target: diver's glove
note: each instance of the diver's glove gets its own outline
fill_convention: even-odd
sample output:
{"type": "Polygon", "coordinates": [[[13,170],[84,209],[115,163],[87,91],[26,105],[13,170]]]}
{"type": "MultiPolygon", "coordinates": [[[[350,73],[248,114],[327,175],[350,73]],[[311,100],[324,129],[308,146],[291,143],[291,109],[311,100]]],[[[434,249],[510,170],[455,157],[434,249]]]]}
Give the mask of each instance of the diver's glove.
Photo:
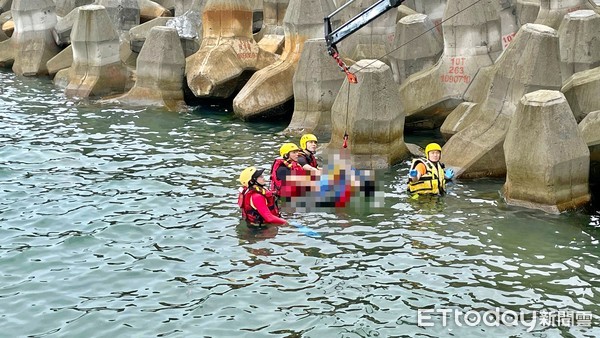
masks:
{"type": "Polygon", "coordinates": [[[452,168],[447,168],[449,169],[445,169],[445,179],[447,180],[451,180],[454,176],[454,172],[452,168]]]}
{"type": "Polygon", "coordinates": [[[414,178],[418,177],[417,176],[417,170],[415,169],[413,169],[409,171],[409,177],[414,178]]]}

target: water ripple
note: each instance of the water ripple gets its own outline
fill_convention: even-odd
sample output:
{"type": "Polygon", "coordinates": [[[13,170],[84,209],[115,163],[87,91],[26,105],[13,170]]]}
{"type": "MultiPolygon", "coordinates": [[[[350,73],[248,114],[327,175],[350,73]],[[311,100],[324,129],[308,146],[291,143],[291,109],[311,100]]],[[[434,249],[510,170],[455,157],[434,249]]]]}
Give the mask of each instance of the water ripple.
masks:
{"type": "Polygon", "coordinates": [[[600,336],[599,325],[539,328],[530,333],[523,327],[443,327],[439,315],[435,327],[417,327],[417,310],[437,308],[484,311],[496,308],[530,313],[546,309],[592,312],[597,325],[599,309],[598,216],[571,213],[557,216],[508,206],[499,198],[500,181],[455,182],[444,199],[410,200],[405,191],[406,164],[380,174],[386,194],[386,207],[368,212],[349,210],[285,215],[320,232],[322,238],[308,238],[290,227],[251,230],[240,221],[236,203],[237,176],[248,164],[268,168],[285,136],[278,134],[284,126],[279,123],[242,123],[218,106],[178,113],[69,101],[51,83],[38,79],[21,79],[0,71],[4,86],[0,98],[0,281],[0,315],[5,330],[15,336],[48,337],[125,336],[185,337],[190,336],[223,337],[239,335],[253,337],[354,337],[531,336],[600,336]]]}

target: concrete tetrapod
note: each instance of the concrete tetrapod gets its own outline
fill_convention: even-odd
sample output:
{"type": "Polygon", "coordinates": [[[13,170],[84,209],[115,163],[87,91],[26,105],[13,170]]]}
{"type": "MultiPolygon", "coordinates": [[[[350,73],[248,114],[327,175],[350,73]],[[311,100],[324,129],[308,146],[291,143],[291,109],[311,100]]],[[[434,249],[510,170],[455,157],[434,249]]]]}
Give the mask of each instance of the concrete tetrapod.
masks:
{"type": "Polygon", "coordinates": [[[508,46],[516,34],[520,26],[517,23],[517,18],[515,14],[515,9],[512,3],[512,0],[501,0],[500,3],[501,8],[500,12],[502,43],[503,50],[505,50],[508,46]]]}
{"type": "Polygon", "coordinates": [[[159,4],[153,1],[149,0],[138,0],[139,9],[140,13],[140,23],[147,22],[156,18],[163,17],[172,17],[172,12],[159,4]]]}
{"type": "Polygon", "coordinates": [[[202,3],[208,1],[206,0],[176,0],[174,4],[175,11],[174,14],[176,16],[180,16],[190,10],[198,10],[198,6],[202,3]]]}
{"type": "Polygon", "coordinates": [[[540,0],[540,9],[534,23],[548,26],[558,30],[564,16],[569,13],[574,11],[587,9],[591,10],[595,9],[593,3],[587,0],[540,0]]]}
{"type": "Polygon", "coordinates": [[[78,15],[79,6],[70,12],[66,15],[59,18],[54,28],[53,29],[53,33],[55,41],[59,46],[68,46],[71,42],[71,36],[73,25],[78,15]]]}
{"type": "MultiPolygon", "coordinates": [[[[353,60],[368,59],[380,59],[387,63],[387,53],[395,48],[394,41],[398,11],[396,10],[390,10],[346,38],[339,45],[340,53],[353,60]]],[[[353,17],[373,5],[374,1],[370,0],[356,0],[347,7],[346,11],[353,17]]]]}
{"type": "Polygon", "coordinates": [[[13,0],[0,0],[0,13],[7,12],[5,11],[10,11],[10,10],[12,3],[13,0]]]}
{"type": "Polygon", "coordinates": [[[140,52],[145,41],[152,28],[158,26],[166,26],[167,22],[172,19],[169,17],[160,17],[141,24],[133,28],[129,31],[130,39],[130,46],[131,50],[137,53],[140,52]]]}
{"type": "Polygon", "coordinates": [[[198,51],[200,47],[200,42],[202,35],[202,14],[205,3],[204,1],[196,1],[190,10],[179,16],[174,17],[167,21],[166,26],[176,28],[179,36],[181,39],[182,44],[186,57],[192,55],[198,51]]]}
{"type": "MultiPolygon", "coordinates": [[[[450,111],[463,101],[463,95],[480,68],[493,64],[493,60],[502,52],[500,29],[499,5],[495,1],[461,0],[449,0],[446,9],[443,26],[444,32],[444,51],[440,59],[433,67],[414,74],[401,85],[399,91],[406,110],[406,124],[408,128],[431,129],[440,126],[450,111]]],[[[402,48],[411,48],[422,41],[416,40],[402,48]]]]}
{"type": "Polygon", "coordinates": [[[579,123],[579,129],[581,132],[583,139],[586,143],[590,152],[590,187],[592,191],[594,190],[593,186],[598,186],[600,183],[600,110],[591,112],[579,123]]]}
{"type": "Polygon", "coordinates": [[[339,71],[339,67],[333,67],[331,58],[328,54],[323,52],[326,48],[326,41],[322,38],[306,40],[293,81],[294,85],[294,112],[290,123],[284,132],[290,134],[312,133],[318,135],[318,139],[329,139],[331,132],[331,108],[338,93],[344,78],[344,73],[339,71]]]}
{"type": "Polygon", "coordinates": [[[263,25],[260,31],[255,36],[256,41],[258,41],[260,47],[269,52],[280,54],[283,48],[285,40],[284,27],[283,20],[290,0],[264,0],[263,7],[264,5],[263,14],[263,25]]]}
{"type": "Polygon", "coordinates": [[[15,26],[15,30],[11,38],[11,43],[2,45],[10,48],[14,48],[14,63],[12,69],[15,74],[29,76],[44,75],[49,74],[45,63],[56,55],[59,51],[52,34],[52,30],[56,24],[57,18],[55,11],[55,6],[53,0],[14,0],[11,9],[15,26]]]}
{"type": "Polygon", "coordinates": [[[559,29],[558,28],[561,62],[561,71],[563,82],[564,82],[575,73],[600,66],[600,15],[591,10],[580,10],[565,15],[559,29]]]}
{"type": "Polygon", "coordinates": [[[114,99],[119,102],[132,105],[155,106],[163,106],[172,111],[179,111],[184,105],[183,83],[185,67],[185,56],[177,32],[174,28],[157,26],[152,28],[144,45],[137,59],[136,72],[137,76],[135,84],[129,93],[114,99]]]}
{"type": "Polygon", "coordinates": [[[95,0],[54,0],[54,1],[56,5],[56,13],[59,17],[63,17],[70,13],[73,9],[86,5],[93,4],[95,0]]]}
{"type": "Polygon", "coordinates": [[[388,58],[393,72],[396,83],[403,83],[410,75],[431,67],[437,62],[443,51],[443,40],[441,35],[437,30],[433,29],[433,24],[425,14],[415,14],[404,17],[397,22],[396,29],[395,38],[393,46],[402,46],[410,43],[414,40],[418,39],[421,41],[417,44],[411,44],[410,48],[397,48],[389,54],[388,58]]]}
{"type": "Polygon", "coordinates": [[[436,30],[439,34],[443,34],[441,24],[446,6],[447,0],[434,0],[428,1],[410,0],[406,0],[403,4],[413,9],[418,13],[427,15],[428,19],[436,26],[436,30]]]}
{"type": "Polygon", "coordinates": [[[349,135],[348,144],[348,149],[353,166],[360,169],[377,169],[388,168],[406,157],[409,152],[404,140],[404,115],[401,101],[395,93],[395,84],[390,67],[379,60],[365,59],[358,62],[350,68],[358,76],[358,84],[351,84],[345,80],[334,102],[331,113],[332,127],[331,141],[326,147],[329,151],[338,152],[341,148],[345,132],[349,135]]]}
{"type": "Polygon", "coordinates": [[[593,111],[600,110],[600,101],[598,98],[598,93],[600,93],[600,67],[595,68],[579,72],[572,75],[565,83],[561,90],[567,99],[577,121],[581,121],[587,114],[593,111]]]}
{"type": "Polygon", "coordinates": [[[9,39],[9,38],[5,33],[4,31],[0,29],[0,42],[4,41],[9,39]]]}
{"type": "MultiPolygon", "coordinates": [[[[50,76],[54,76],[56,74],[61,70],[66,69],[72,66],[73,62],[73,50],[72,45],[69,45],[47,62],[47,66],[48,72],[50,76]]],[[[63,86],[58,86],[61,87],[63,86]]]]}
{"type": "Polygon", "coordinates": [[[119,56],[119,36],[113,25],[106,9],[99,5],[87,5],[79,8],[79,14],[75,22],[72,35],[73,59],[73,64],[69,69],[61,70],[55,77],[55,84],[67,82],[68,84],[65,90],[66,96],[83,97],[95,97],[124,92],[128,78],[128,73],[119,56]]]}
{"type": "Polygon", "coordinates": [[[443,152],[446,165],[455,168],[456,175],[465,178],[504,176],[506,172],[502,145],[511,120],[520,98],[525,94],[540,89],[559,90],[561,83],[558,38],[556,30],[546,26],[526,23],[519,31],[511,43],[495,64],[481,72],[477,77],[483,77],[478,84],[480,87],[489,89],[483,101],[462,112],[464,118],[451,117],[453,113],[447,119],[455,121],[453,126],[444,128],[446,133],[452,127],[459,131],[444,145],[443,152]]]}
{"type": "Polygon", "coordinates": [[[521,26],[530,23],[534,23],[537,18],[538,14],[540,10],[540,0],[516,0],[515,7],[517,20],[517,24],[521,26]]]}
{"type": "MultiPolygon", "coordinates": [[[[256,72],[233,100],[233,107],[235,115],[245,120],[263,116],[281,114],[278,109],[293,98],[293,79],[305,40],[323,37],[323,18],[334,10],[333,0],[291,0],[287,9],[284,21],[285,31],[285,49],[280,59],[276,62],[256,72]]],[[[336,67],[333,61],[331,66],[336,67]]]]}
{"type": "Polygon", "coordinates": [[[507,170],[506,181],[503,188],[503,195],[508,204],[543,210],[550,213],[557,213],[583,206],[590,201],[588,181],[590,158],[590,154],[567,102],[562,93],[558,91],[539,90],[523,96],[508,130],[504,145],[507,170]]]}
{"type": "Polygon", "coordinates": [[[140,24],[140,12],[138,0],[96,0],[94,4],[100,5],[105,7],[114,27],[120,35],[128,33],[130,29],[140,24]]]}
{"type": "Polygon", "coordinates": [[[196,97],[210,97],[227,98],[236,92],[246,81],[245,72],[261,69],[271,64],[277,60],[277,55],[262,50],[252,37],[252,8],[247,0],[209,0],[205,5],[202,19],[203,33],[202,42],[199,50],[187,59],[186,67],[187,83],[190,89],[196,97]]]}

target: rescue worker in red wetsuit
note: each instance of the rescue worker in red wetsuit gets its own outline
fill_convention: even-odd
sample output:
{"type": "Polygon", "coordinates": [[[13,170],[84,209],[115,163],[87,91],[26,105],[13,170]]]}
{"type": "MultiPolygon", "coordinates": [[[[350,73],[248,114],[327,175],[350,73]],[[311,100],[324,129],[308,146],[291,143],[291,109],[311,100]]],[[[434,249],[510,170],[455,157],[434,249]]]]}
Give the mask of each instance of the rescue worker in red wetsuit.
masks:
{"type": "MultiPolygon", "coordinates": [[[[295,143],[284,143],[280,148],[280,156],[273,163],[271,171],[271,189],[279,196],[284,197],[301,196],[306,187],[303,187],[307,178],[305,169],[298,163],[299,152],[301,151],[295,143]]],[[[310,177],[308,177],[308,181],[310,184],[310,177]]]]}
{"type": "Polygon", "coordinates": [[[268,224],[277,224],[282,225],[287,224],[287,221],[281,217],[277,206],[275,202],[275,197],[271,191],[265,188],[266,181],[263,176],[264,169],[257,169],[254,167],[248,167],[242,171],[239,177],[239,181],[242,186],[238,198],[238,204],[242,211],[242,218],[247,222],[249,226],[264,226],[268,224]]]}
{"type": "Polygon", "coordinates": [[[318,165],[315,155],[318,141],[315,135],[311,134],[305,134],[301,137],[300,142],[301,152],[299,153],[298,162],[306,171],[318,175],[322,173],[318,165]]]}

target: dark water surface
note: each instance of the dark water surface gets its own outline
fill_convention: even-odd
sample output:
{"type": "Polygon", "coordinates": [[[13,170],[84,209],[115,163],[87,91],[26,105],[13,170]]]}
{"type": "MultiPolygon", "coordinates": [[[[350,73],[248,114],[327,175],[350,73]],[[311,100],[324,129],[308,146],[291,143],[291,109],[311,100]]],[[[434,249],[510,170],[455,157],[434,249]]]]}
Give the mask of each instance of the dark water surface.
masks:
{"type": "Polygon", "coordinates": [[[138,109],[67,100],[47,79],[16,78],[12,73],[2,72],[0,108],[0,337],[495,337],[600,337],[599,217],[581,212],[556,215],[507,206],[499,196],[502,180],[457,181],[444,199],[411,201],[405,192],[406,164],[402,164],[378,176],[385,190],[385,207],[365,213],[352,210],[285,215],[320,232],[321,238],[305,237],[294,228],[276,228],[256,233],[240,223],[236,200],[237,176],[248,164],[268,166],[286,137],[277,134],[285,124],[243,123],[221,110],[198,108],[190,112],[174,113],[153,109],[138,109]],[[539,315],[537,325],[531,329],[506,317],[497,326],[480,323],[468,326],[450,316],[472,310],[471,319],[498,308],[501,313],[523,313],[529,320],[544,311],[563,318],[580,317],[569,325],[543,325],[539,315]],[[430,309],[424,321],[433,326],[419,328],[417,310],[430,309]],[[593,315],[591,326],[583,326],[586,315],[593,315]]]}

